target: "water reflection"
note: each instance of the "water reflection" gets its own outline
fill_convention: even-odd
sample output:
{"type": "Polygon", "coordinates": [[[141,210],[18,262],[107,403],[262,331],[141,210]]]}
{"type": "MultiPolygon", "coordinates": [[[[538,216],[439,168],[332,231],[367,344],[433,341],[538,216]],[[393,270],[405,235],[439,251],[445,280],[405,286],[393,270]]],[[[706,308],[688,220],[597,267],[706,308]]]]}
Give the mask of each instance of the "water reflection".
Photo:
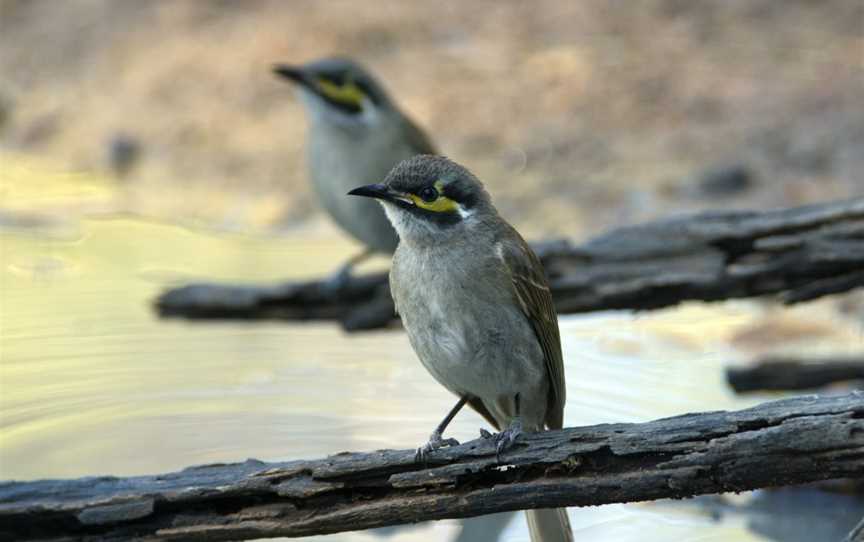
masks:
{"type": "Polygon", "coordinates": [[[683,504],[679,501],[665,501],[657,503],[659,507],[668,507],[671,513],[678,515],[689,511],[708,517],[717,522],[728,521],[744,522],[751,531],[766,540],[781,542],[842,541],[864,515],[864,499],[857,495],[840,491],[838,487],[832,488],[828,485],[813,484],[808,486],[780,488],[743,495],[714,495],[695,498],[683,504]]]}
{"type": "MultiPolygon", "coordinates": [[[[350,249],[342,241],[325,238],[258,238],[210,234],[124,216],[66,222],[63,228],[6,227],[0,234],[2,265],[0,272],[0,359],[0,479],[24,479],[102,474],[129,475],[174,470],[193,464],[242,460],[248,457],[276,460],[319,457],[345,450],[412,447],[423,441],[453,400],[416,361],[404,333],[384,330],[350,337],[328,324],[237,323],[165,321],[155,319],[149,303],[167,283],[197,279],[243,281],[273,280],[327,272],[350,249]]],[[[729,346],[730,340],[761,324],[766,313],[757,304],[740,302],[710,306],[695,305],[643,315],[612,313],[564,317],[561,322],[569,399],[564,418],[569,425],[619,421],[639,421],[696,410],[738,408],[764,400],[765,396],[740,399],[728,392],[722,380],[722,366],[746,354],[729,346]]],[[[767,538],[750,530],[741,517],[719,523],[707,517],[675,514],[658,505],[618,505],[570,510],[577,540],[648,540],[753,541],[767,538]]],[[[395,529],[334,535],[327,540],[478,540],[477,531],[506,540],[528,540],[522,514],[493,516],[462,523],[449,521],[395,529]]],[[[831,334],[800,338],[811,350],[820,344],[860,346],[860,329],[837,318],[829,303],[791,310],[784,318],[831,322],[831,334]]],[[[451,425],[450,433],[461,440],[475,437],[483,419],[466,409],[451,425]]]]}

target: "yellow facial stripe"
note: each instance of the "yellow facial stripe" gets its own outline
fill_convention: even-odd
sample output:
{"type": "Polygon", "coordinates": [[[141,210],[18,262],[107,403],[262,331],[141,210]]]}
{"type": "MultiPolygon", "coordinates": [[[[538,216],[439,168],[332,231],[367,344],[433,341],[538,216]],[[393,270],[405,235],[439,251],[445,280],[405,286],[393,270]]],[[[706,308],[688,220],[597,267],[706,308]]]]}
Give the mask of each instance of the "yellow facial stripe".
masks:
{"type": "Polygon", "coordinates": [[[440,196],[435,200],[431,202],[427,202],[420,198],[420,197],[410,193],[409,196],[416,206],[433,212],[455,212],[458,208],[458,204],[445,196],[440,196]]]}
{"type": "Polygon", "coordinates": [[[443,183],[439,181],[434,184],[439,193],[439,197],[435,200],[431,202],[426,201],[414,194],[407,194],[415,204],[418,207],[434,212],[456,212],[459,207],[458,203],[443,195],[443,183]]]}
{"type": "Polygon", "coordinates": [[[317,81],[317,86],[320,92],[328,98],[334,101],[356,107],[360,107],[365,96],[363,92],[354,82],[349,80],[340,86],[326,79],[319,78],[317,81]]]}

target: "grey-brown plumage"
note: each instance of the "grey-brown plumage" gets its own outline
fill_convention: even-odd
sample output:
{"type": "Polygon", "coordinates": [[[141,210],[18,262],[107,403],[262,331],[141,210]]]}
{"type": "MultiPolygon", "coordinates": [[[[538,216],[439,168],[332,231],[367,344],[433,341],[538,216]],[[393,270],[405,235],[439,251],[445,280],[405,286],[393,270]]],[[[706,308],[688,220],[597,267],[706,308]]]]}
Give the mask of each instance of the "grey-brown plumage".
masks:
{"type": "Polygon", "coordinates": [[[424,133],[402,113],[377,80],[359,64],[348,59],[329,58],[298,66],[278,65],[273,68],[276,74],[296,83],[301,101],[305,108],[309,122],[307,158],[312,185],[321,204],[339,226],[364,244],[370,251],[390,254],[396,249],[398,237],[378,204],[368,200],[344,197],[348,190],[362,184],[378,182],[399,162],[417,154],[435,154],[436,150],[424,133]]]}
{"type": "MultiPolygon", "coordinates": [[[[524,430],[561,429],[566,396],[560,340],[556,314],[545,275],[539,260],[517,231],[499,216],[479,180],[466,169],[443,157],[419,156],[400,163],[381,184],[358,188],[351,193],[380,199],[400,238],[389,276],[393,297],[412,345],[421,362],[438,381],[461,400],[418,453],[422,456],[452,441],[442,439],[443,429],[465,401],[481,414],[500,432],[494,438],[501,452],[524,430]]],[[[529,524],[534,540],[571,540],[565,511],[543,510],[529,512],[529,524]]]]}

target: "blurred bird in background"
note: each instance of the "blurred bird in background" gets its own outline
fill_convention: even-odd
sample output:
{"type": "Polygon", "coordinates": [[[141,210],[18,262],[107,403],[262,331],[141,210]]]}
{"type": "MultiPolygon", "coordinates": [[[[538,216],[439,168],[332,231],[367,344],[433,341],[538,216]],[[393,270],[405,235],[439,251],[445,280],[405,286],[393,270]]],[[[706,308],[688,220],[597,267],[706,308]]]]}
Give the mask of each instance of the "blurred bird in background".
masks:
{"type": "Polygon", "coordinates": [[[380,182],[397,163],[418,154],[437,154],[437,150],[423,131],[402,112],[381,85],[368,71],[352,60],[341,58],[328,58],[297,66],[278,64],[273,69],[275,74],[289,80],[296,85],[309,122],[307,158],[311,182],[322,205],[338,225],[366,246],[364,251],[348,260],[337,272],[333,284],[339,288],[349,278],[352,267],[375,253],[392,254],[396,248],[399,239],[378,203],[361,198],[345,198],[346,192],[360,185],[380,182]]]}

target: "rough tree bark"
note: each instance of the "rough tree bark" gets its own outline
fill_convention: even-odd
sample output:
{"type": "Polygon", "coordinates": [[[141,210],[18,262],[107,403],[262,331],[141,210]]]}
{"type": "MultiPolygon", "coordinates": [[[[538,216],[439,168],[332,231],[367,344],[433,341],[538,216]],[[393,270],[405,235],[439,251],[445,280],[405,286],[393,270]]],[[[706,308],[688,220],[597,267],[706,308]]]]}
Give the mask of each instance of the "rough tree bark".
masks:
{"type": "MultiPolygon", "coordinates": [[[[673,305],[689,299],[709,301],[774,294],[788,304],[864,286],[864,197],[846,201],[765,212],[712,212],[618,229],[579,246],[564,241],[539,243],[534,245],[549,275],[557,308],[561,314],[610,309],[652,309],[673,305]]],[[[395,319],[385,273],[355,277],[342,290],[333,293],[320,280],[260,287],[207,284],[194,284],[164,292],[154,303],[160,315],[205,318],[337,319],[349,330],[383,327],[395,319]]]]}
{"type": "Polygon", "coordinates": [[[639,424],[610,424],[525,435],[497,464],[493,444],[481,439],[435,452],[426,465],[415,463],[413,450],[343,453],[320,460],[271,463],[249,460],[243,463],[192,467],[176,473],[128,478],[102,477],[0,484],[0,536],[13,539],[78,539],[105,540],[114,537],[132,537],[156,540],[229,540],[283,536],[296,537],[440,519],[467,517],[517,509],[568,506],[586,506],[746,490],[844,477],[864,478],[864,393],[839,396],[790,398],[739,411],[691,414],[639,424]]]}
{"type": "Polygon", "coordinates": [[[771,358],[758,361],[751,366],[729,368],[726,373],[728,384],[737,392],[742,393],[756,391],[790,391],[811,390],[832,384],[843,382],[864,381],[864,358],[849,358],[810,360],[771,358]]]}

